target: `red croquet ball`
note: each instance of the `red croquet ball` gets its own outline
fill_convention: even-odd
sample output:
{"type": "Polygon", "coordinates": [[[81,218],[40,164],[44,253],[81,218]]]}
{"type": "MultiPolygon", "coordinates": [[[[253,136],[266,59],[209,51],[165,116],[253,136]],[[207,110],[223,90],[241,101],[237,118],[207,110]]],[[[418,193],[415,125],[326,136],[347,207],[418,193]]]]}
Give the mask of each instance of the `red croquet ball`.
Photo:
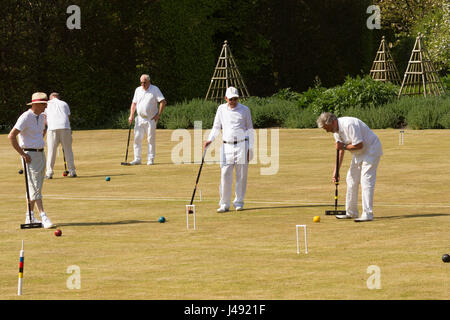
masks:
{"type": "Polygon", "coordinates": [[[59,229],[58,229],[54,232],[55,236],[59,236],[58,237],[62,235],[62,231],[59,229]]]}
{"type": "Polygon", "coordinates": [[[63,176],[67,176],[67,173],[65,172],[64,171],[63,176]]]}

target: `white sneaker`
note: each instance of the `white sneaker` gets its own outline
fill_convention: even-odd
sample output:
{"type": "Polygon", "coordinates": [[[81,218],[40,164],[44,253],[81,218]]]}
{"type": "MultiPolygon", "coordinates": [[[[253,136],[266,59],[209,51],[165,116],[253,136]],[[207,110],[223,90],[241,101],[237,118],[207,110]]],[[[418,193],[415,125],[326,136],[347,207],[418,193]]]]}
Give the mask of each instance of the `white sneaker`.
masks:
{"type": "Polygon", "coordinates": [[[69,173],[68,176],[73,178],[77,177],[77,175],[75,171],[73,171],[69,173]]]}
{"type": "Polygon", "coordinates": [[[53,174],[52,176],[52,174],[47,174],[45,177],[45,179],[52,179],[53,174]]]}
{"type": "Polygon", "coordinates": [[[221,205],[220,208],[217,209],[218,214],[219,213],[227,212],[229,211],[229,207],[228,209],[225,205],[221,205]]]}
{"type": "Polygon", "coordinates": [[[355,218],[351,215],[347,214],[343,215],[336,215],[335,217],[338,219],[353,219],[355,218]]]}
{"type": "Polygon", "coordinates": [[[147,163],[147,165],[153,165],[154,164],[154,160],[153,159],[149,159],[147,163]]]}
{"type": "Polygon", "coordinates": [[[42,223],[43,227],[47,229],[50,228],[54,227],[55,226],[51,221],[46,215],[47,214],[41,214],[42,223]]]}
{"type": "Polygon", "coordinates": [[[235,207],[235,210],[238,211],[242,211],[243,209],[243,207],[242,206],[239,206],[235,207]]]}
{"type": "Polygon", "coordinates": [[[360,215],[362,216],[354,220],[356,222],[361,222],[372,221],[373,219],[373,215],[372,215],[362,214],[364,215],[360,215]]]}
{"type": "Polygon", "coordinates": [[[26,216],[25,224],[36,223],[41,223],[38,219],[34,217],[34,213],[32,211],[31,214],[31,222],[30,220],[30,216],[27,211],[26,216]]]}
{"type": "Polygon", "coordinates": [[[139,160],[132,160],[134,161],[130,162],[130,165],[140,165],[141,163],[141,161],[139,160]]]}

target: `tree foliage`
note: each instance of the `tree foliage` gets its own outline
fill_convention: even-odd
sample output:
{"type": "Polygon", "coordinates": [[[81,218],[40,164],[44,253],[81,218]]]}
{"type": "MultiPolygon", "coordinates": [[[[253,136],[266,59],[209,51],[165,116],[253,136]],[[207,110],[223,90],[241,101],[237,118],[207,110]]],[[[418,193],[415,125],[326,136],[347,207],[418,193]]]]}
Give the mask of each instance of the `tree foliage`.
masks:
{"type": "Polygon", "coordinates": [[[419,32],[423,35],[425,44],[429,51],[433,61],[441,72],[446,74],[450,69],[450,3],[446,0],[374,0],[374,3],[380,7],[381,13],[382,28],[393,32],[395,39],[395,45],[401,48],[406,45],[412,49],[413,39],[415,39],[419,32]]]}
{"type": "Polygon", "coordinates": [[[251,95],[256,96],[270,96],[284,87],[301,92],[313,86],[315,79],[319,79],[324,87],[330,87],[343,83],[346,77],[368,72],[379,41],[379,34],[366,28],[367,10],[372,0],[285,0],[214,0],[139,0],[78,0],[75,4],[81,8],[81,29],[68,30],[66,24],[69,14],[65,11],[74,2],[65,0],[2,0],[3,18],[0,25],[0,125],[13,125],[20,113],[24,111],[33,91],[49,92],[58,91],[71,107],[73,128],[92,128],[111,127],[119,114],[128,112],[134,90],[139,84],[139,74],[149,73],[153,83],[161,89],[170,105],[188,99],[205,97],[224,39],[228,42],[251,95]]]}

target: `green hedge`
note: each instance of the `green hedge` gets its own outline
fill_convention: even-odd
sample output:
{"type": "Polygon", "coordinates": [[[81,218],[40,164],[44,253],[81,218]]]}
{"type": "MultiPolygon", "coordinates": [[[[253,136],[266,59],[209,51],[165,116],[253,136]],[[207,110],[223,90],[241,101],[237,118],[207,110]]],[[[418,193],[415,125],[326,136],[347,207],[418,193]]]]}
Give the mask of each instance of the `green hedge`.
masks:
{"type": "MultiPolygon", "coordinates": [[[[289,88],[281,90],[270,98],[252,97],[241,102],[250,108],[255,129],[256,128],[281,127],[286,128],[316,128],[316,118],[324,111],[332,112],[339,116],[350,116],[359,118],[373,129],[394,128],[401,128],[407,126],[412,129],[429,129],[450,128],[450,94],[439,97],[407,97],[397,98],[398,87],[388,83],[376,82],[368,77],[362,78],[358,77],[354,79],[348,77],[343,85],[329,89],[318,86],[302,93],[293,92],[289,88]]],[[[189,101],[167,106],[158,124],[158,128],[167,129],[194,128],[194,121],[202,121],[203,128],[211,128],[218,105],[219,104],[201,99],[194,99],[189,101]]],[[[118,128],[128,128],[128,112],[122,111],[117,117],[113,127],[118,128]]]]}

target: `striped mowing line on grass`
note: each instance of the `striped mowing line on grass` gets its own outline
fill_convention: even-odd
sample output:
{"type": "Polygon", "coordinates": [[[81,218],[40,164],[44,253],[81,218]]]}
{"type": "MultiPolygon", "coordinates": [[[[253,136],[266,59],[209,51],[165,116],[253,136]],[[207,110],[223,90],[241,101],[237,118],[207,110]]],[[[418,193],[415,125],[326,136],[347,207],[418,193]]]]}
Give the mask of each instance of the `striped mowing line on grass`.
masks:
{"type": "MultiPolygon", "coordinates": [[[[49,195],[45,195],[46,198],[60,200],[69,200],[92,201],[162,201],[179,202],[190,201],[190,199],[183,197],[150,197],[146,198],[128,197],[114,197],[100,196],[96,197],[76,196],[71,196],[49,195]]],[[[265,204],[281,204],[325,206],[334,206],[334,204],[326,203],[309,202],[300,200],[288,200],[270,201],[253,199],[251,200],[245,200],[246,203],[265,204]]],[[[390,207],[421,207],[444,208],[450,208],[450,203],[412,203],[407,204],[397,203],[377,202],[375,206],[390,207]]],[[[202,201],[208,201],[217,202],[216,198],[211,199],[203,198],[202,201]]],[[[5,197],[0,197],[1,198],[7,198],[5,197]]]]}

